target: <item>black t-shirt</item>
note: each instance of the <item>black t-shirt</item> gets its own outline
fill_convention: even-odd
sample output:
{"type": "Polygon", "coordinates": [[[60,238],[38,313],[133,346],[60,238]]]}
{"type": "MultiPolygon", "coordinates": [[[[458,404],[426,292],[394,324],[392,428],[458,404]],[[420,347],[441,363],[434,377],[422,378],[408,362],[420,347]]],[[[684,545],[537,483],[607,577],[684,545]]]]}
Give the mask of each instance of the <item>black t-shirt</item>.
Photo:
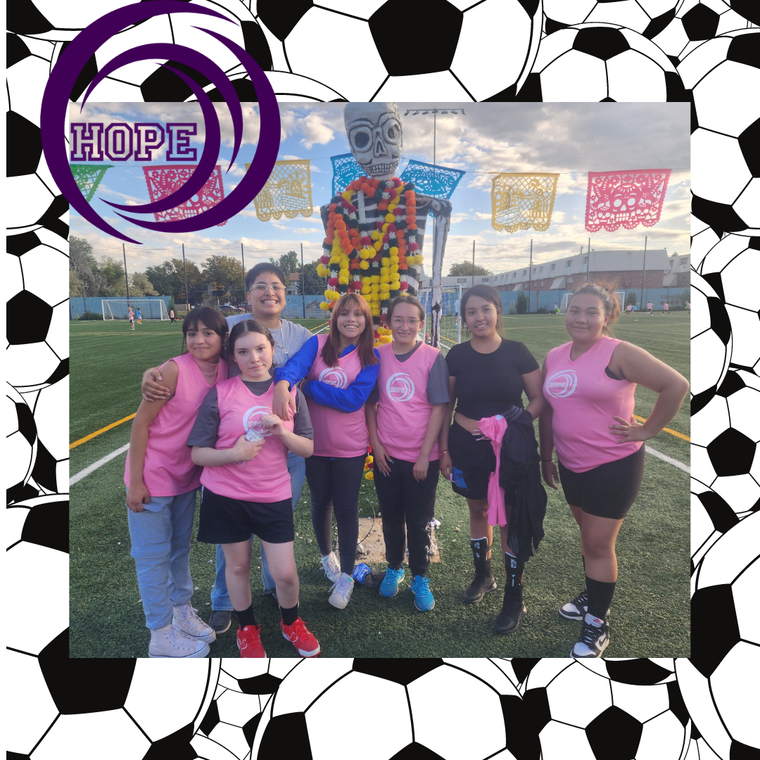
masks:
{"type": "Polygon", "coordinates": [[[468,418],[476,420],[502,413],[511,405],[522,406],[523,381],[521,376],[534,371],[540,367],[524,343],[503,338],[500,347],[490,354],[481,354],[474,350],[469,341],[452,347],[446,358],[450,376],[456,378],[455,391],[457,398],[456,410],[468,418]]]}

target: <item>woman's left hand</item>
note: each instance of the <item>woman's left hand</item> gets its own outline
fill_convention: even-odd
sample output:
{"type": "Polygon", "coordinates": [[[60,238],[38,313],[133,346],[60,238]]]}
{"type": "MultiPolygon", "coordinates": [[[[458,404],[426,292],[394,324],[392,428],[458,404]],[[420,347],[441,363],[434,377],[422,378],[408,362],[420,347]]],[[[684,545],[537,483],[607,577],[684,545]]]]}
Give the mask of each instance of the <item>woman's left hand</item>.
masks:
{"type": "Polygon", "coordinates": [[[629,421],[617,416],[612,416],[619,424],[609,426],[610,432],[619,437],[618,444],[627,442],[648,440],[652,437],[648,432],[643,424],[638,422],[633,418],[629,421]]]}
{"type": "Polygon", "coordinates": [[[416,481],[421,482],[425,481],[428,475],[429,465],[429,461],[427,457],[420,456],[413,466],[413,475],[416,481]]]}

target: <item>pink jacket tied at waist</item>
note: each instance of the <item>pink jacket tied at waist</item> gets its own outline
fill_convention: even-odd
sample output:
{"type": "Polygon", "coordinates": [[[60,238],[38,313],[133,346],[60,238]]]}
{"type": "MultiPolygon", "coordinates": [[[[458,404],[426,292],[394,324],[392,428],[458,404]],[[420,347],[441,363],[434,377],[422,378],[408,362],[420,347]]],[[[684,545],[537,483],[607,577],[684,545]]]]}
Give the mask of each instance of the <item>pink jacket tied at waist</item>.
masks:
{"type": "Polygon", "coordinates": [[[483,435],[491,440],[496,460],[495,470],[490,474],[487,494],[488,502],[488,521],[491,526],[508,526],[510,507],[505,504],[505,495],[504,490],[499,484],[500,461],[502,441],[508,426],[507,421],[501,414],[480,419],[478,423],[478,428],[483,435]]]}

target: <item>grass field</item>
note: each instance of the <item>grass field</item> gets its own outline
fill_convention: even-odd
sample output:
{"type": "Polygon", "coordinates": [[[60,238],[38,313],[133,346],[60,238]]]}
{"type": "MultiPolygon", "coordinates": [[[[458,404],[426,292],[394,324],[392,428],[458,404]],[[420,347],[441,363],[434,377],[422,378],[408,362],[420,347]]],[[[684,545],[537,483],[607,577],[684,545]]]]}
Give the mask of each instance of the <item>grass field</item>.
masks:
{"type": "MultiPolygon", "coordinates": [[[[517,633],[507,637],[495,635],[492,626],[501,604],[501,571],[496,550],[494,563],[499,589],[478,605],[464,605],[461,594],[471,579],[472,568],[466,503],[441,479],[436,506],[441,563],[432,563],[429,576],[437,607],[427,614],[414,610],[408,574],[399,594],[390,601],[357,584],[349,608],[340,612],[326,603],[330,584],[322,574],[310,520],[308,490],[305,486],[296,511],[296,557],[301,584],[301,612],[322,645],[323,656],[432,657],[567,657],[580,625],[560,618],[555,610],[580,590],[583,580],[577,528],[560,492],[549,491],[544,541],[525,569],[525,597],[528,613],[517,633]]],[[[618,538],[619,579],[611,613],[611,643],[605,654],[610,657],[681,657],[689,655],[689,527],[688,473],[659,458],[647,455],[643,486],[618,538]]],[[[70,654],[74,657],[146,657],[148,637],[135,576],[124,504],[124,450],[71,486],[70,654]]],[[[181,352],[181,324],[144,322],[132,333],[124,322],[71,322],[71,368],[70,435],[70,471],[72,478],[128,444],[132,416],[140,402],[139,386],[143,370],[181,352]],[[115,423],[121,423],[82,442],[77,442],[115,423]]],[[[615,328],[616,337],[636,343],[689,377],[689,315],[676,312],[671,316],[623,317],[615,328]]],[[[540,364],[550,348],[567,341],[563,318],[548,315],[505,316],[506,336],[525,342],[540,364]]],[[[269,657],[293,657],[296,653],[278,632],[279,614],[275,602],[261,593],[256,561],[252,573],[255,609],[269,657]]],[[[194,542],[191,553],[191,567],[196,588],[193,603],[205,619],[210,613],[210,591],[214,576],[214,547],[194,542]]],[[[689,407],[687,401],[665,431],[647,444],[670,458],[688,466],[689,407]]],[[[371,517],[378,511],[372,483],[365,481],[360,496],[360,516],[371,517]]],[[[212,645],[212,657],[238,657],[232,631],[212,645]]],[[[645,418],[654,406],[655,394],[640,386],[636,393],[636,414],[645,418]]],[[[444,317],[443,336],[452,328],[444,317]]],[[[322,322],[303,321],[311,329],[322,322]]]]}

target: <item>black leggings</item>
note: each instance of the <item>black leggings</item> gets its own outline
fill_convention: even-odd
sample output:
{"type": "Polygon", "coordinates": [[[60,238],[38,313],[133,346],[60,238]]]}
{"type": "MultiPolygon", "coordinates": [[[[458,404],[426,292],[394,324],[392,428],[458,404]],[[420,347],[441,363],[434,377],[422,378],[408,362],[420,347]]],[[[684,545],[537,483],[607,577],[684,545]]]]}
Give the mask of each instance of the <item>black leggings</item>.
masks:
{"type": "Polygon", "coordinates": [[[332,517],[334,509],[338,530],[338,540],[341,570],[348,575],[352,575],[355,562],[358,536],[358,497],[366,454],[357,457],[345,458],[335,458],[320,456],[312,456],[306,459],[306,477],[310,491],[312,523],[321,555],[326,557],[332,550],[332,517]]]}

